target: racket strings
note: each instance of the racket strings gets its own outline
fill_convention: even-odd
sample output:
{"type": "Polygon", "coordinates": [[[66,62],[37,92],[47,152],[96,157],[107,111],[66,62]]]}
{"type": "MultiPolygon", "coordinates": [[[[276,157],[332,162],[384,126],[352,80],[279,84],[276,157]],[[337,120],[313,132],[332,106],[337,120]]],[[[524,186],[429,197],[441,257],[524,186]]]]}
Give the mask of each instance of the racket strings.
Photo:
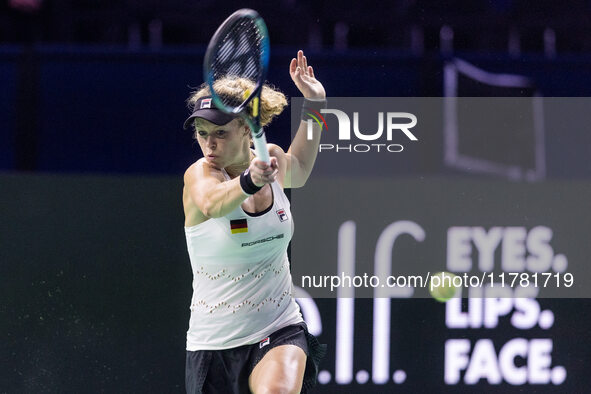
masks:
{"type": "MultiPolygon", "coordinates": [[[[263,66],[260,59],[264,56],[265,46],[263,43],[264,38],[254,20],[250,18],[241,18],[234,23],[227,31],[226,35],[219,43],[216,51],[216,55],[212,60],[210,67],[213,72],[214,80],[222,77],[231,76],[239,76],[256,81],[262,78],[263,71],[263,66]]],[[[221,96],[220,98],[225,105],[232,106],[230,102],[225,102],[221,96]]]]}
{"type": "Polygon", "coordinates": [[[225,94],[218,94],[217,96],[220,100],[226,107],[235,108],[239,107],[242,104],[243,100],[238,99],[238,98],[231,95],[225,94]]]}

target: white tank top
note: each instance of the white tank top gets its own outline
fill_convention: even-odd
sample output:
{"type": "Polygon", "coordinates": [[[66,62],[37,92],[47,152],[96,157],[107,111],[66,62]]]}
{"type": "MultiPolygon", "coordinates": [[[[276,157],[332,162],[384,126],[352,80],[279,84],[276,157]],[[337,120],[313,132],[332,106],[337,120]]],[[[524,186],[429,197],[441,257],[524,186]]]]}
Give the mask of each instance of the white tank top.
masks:
{"type": "MultiPolygon", "coordinates": [[[[247,214],[240,206],[224,217],[210,219],[197,225],[185,228],[186,240],[193,273],[193,295],[190,308],[191,314],[187,339],[187,350],[221,350],[259,342],[280,328],[303,321],[299,308],[293,297],[293,287],[287,254],[287,248],[292,236],[293,226],[289,201],[278,183],[274,182],[271,186],[273,194],[273,202],[270,209],[256,214],[247,214]]],[[[225,177],[229,180],[228,174],[223,171],[225,177]]]]}

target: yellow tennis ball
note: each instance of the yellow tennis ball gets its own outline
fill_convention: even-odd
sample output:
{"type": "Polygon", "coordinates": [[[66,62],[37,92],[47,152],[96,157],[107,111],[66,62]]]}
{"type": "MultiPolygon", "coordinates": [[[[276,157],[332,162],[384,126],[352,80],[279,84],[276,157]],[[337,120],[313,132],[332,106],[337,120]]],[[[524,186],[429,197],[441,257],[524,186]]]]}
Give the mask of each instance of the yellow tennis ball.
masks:
{"type": "Polygon", "coordinates": [[[449,272],[438,272],[432,276],[429,285],[429,290],[432,297],[436,300],[440,302],[446,302],[450,299],[454,297],[458,288],[456,285],[460,285],[460,280],[456,279],[454,285],[454,278],[457,278],[457,276],[449,272]]]}

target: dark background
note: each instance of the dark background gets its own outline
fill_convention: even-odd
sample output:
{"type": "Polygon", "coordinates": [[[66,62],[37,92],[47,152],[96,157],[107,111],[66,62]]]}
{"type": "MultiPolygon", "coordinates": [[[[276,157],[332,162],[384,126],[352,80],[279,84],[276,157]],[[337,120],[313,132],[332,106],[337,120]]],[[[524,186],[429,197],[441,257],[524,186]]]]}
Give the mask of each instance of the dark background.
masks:
{"type": "MultiPolygon", "coordinates": [[[[234,10],[246,6],[257,9],[268,23],[273,48],[268,79],[291,97],[298,96],[286,68],[299,47],[304,49],[330,96],[380,97],[443,96],[443,64],[457,56],[489,72],[517,74],[531,78],[542,95],[552,97],[585,97],[591,94],[591,1],[577,0],[568,2],[512,0],[474,1],[316,2],[292,0],[273,2],[164,2],[68,0],[11,1],[0,2],[0,293],[0,392],[183,392],[184,382],[184,336],[188,324],[191,274],[183,236],[181,199],[182,172],[201,155],[189,132],[181,129],[188,112],[185,101],[191,90],[202,82],[201,64],[207,42],[219,24],[234,10]],[[453,29],[453,45],[440,38],[447,28],[453,29]]],[[[494,330],[454,330],[445,328],[445,307],[429,299],[392,301],[392,361],[392,369],[404,367],[408,376],[404,385],[326,385],[317,392],[462,391],[587,392],[587,369],[591,345],[590,302],[585,299],[543,299],[538,301],[556,314],[552,330],[515,331],[505,320],[494,330]],[[564,365],[569,375],[562,386],[494,386],[482,381],[476,386],[445,386],[443,382],[443,345],[446,338],[492,338],[498,346],[514,336],[554,338],[553,365],[564,365]]],[[[591,173],[588,157],[591,135],[586,127],[564,133],[546,129],[546,178],[587,183],[591,173]]],[[[404,167],[392,167],[392,177],[498,178],[450,168],[442,163],[441,136],[433,135],[431,154],[410,158],[404,167]]],[[[371,300],[356,301],[355,370],[371,366],[371,300]]],[[[333,373],[335,300],[319,299],[325,326],[321,338],[331,348],[322,368],[333,373]]],[[[288,149],[290,137],[288,110],[267,131],[268,139],[288,149]]],[[[483,88],[465,95],[508,94],[483,88]]],[[[568,207],[586,212],[589,207],[568,207]]]]}

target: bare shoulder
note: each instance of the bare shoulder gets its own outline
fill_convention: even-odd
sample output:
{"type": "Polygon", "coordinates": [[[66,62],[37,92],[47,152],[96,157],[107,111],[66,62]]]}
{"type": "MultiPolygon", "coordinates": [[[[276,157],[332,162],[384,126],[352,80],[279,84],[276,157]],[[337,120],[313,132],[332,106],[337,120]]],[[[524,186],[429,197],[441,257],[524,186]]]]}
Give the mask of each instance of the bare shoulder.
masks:
{"type": "Polygon", "coordinates": [[[269,143],[267,146],[270,156],[277,158],[279,172],[278,175],[278,180],[282,188],[286,187],[286,181],[288,181],[289,167],[290,164],[288,160],[288,156],[284,150],[278,145],[269,143]]]}
{"type": "Polygon", "coordinates": [[[190,166],[184,173],[183,204],[185,216],[185,226],[190,227],[204,222],[207,218],[199,207],[200,195],[205,190],[219,182],[224,182],[222,171],[209,164],[206,160],[202,158],[190,166]]]}
{"type": "Polygon", "coordinates": [[[199,159],[199,160],[188,167],[184,174],[184,181],[185,185],[189,184],[196,180],[198,170],[203,164],[201,163],[203,159],[199,159]]]}
{"type": "Polygon", "coordinates": [[[279,160],[285,160],[286,156],[286,154],[284,150],[279,146],[275,144],[270,143],[266,145],[271,156],[275,156],[279,160]]]}
{"type": "Polygon", "coordinates": [[[279,146],[275,144],[270,144],[270,142],[267,146],[270,156],[273,156],[277,158],[280,170],[287,170],[289,165],[288,160],[288,156],[286,152],[279,146]]]}
{"type": "Polygon", "coordinates": [[[201,158],[190,166],[187,169],[184,174],[184,181],[185,185],[189,185],[204,179],[210,178],[210,177],[218,180],[222,182],[225,180],[221,170],[213,166],[204,159],[206,158],[201,158]]]}

